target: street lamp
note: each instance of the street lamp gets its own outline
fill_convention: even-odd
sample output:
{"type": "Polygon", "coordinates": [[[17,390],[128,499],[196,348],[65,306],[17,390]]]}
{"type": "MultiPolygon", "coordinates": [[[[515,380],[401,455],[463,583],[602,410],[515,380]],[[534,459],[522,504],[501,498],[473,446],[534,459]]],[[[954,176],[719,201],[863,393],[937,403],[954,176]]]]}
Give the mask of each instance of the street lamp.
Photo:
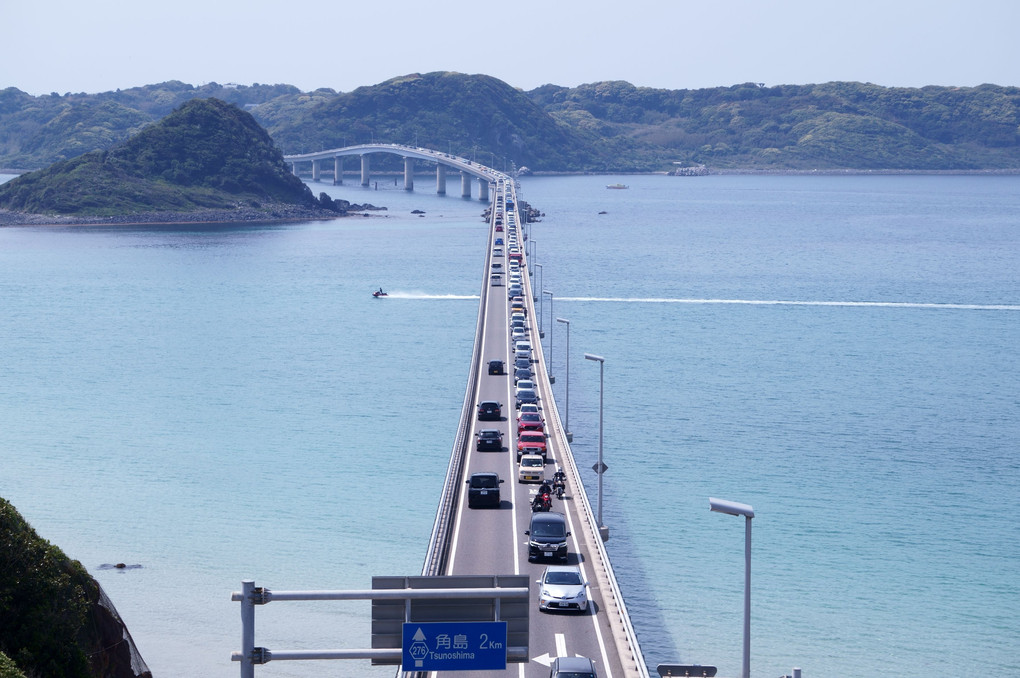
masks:
{"type": "Polygon", "coordinates": [[[608,537],[608,531],[603,524],[602,513],[603,483],[603,474],[608,467],[603,463],[603,414],[604,358],[595,354],[584,353],[585,359],[599,362],[600,366],[600,395],[599,420],[598,460],[594,468],[598,476],[597,493],[597,523],[599,528],[600,534],[605,541],[608,537]]]}
{"type": "Polygon", "coordinates": [[[567,327],[566,350],[566,386],[565,409],[565,423],[566,435],[568,442],[572,442],[572,433],[569,426],[569,363],[570,347],[569,343],[570,329],[570,321],[562,318],[556,318],[556,322],[564,323],[567,327]]]}
{"type": "MultiPolygon", "coordinates": [[[[540,338],[544,336],[542,325],[542,315],[543,317],[542,308],[544,296],[541,298],[537,295],[533,295],[533,301],[539,301],[540,305],[539,326],[539,332],[540,338]]],[[[544,279],[544,273],[542,264],[534,264],[534,267],[538,269],[539,273],[539,289],[542,289],[542,282],[544,279]]]]}
{"type": "Polygon", "coordinates": [[[751,559],[751,521],[754,516],[754,509],[750,505],[709,497],[710,510],[731,515],[745,517],[745,581],[744,604],[743,641],[743,655],[742,678],[749,678],[750,654],[750,603],[751,559]]]}
{"type": "Polygon", "coordinates": [[[555,378],[551,373],[553,366],[553,361],[552,357],[553,353],[553,325],[552,320],[554,316],[553,311],[553,292],[546,290],[542,290],[542,295],[550,295],[550,316],[551,320],[550,327],[549,358],[547,362],[547,374],[550,384],[555,383],[555,378]]]}

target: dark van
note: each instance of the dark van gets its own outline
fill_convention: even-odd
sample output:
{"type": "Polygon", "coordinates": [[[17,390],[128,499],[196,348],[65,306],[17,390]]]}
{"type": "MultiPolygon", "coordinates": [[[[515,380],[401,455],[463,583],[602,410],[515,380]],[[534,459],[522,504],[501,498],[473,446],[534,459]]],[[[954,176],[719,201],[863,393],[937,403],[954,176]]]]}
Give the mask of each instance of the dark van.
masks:
{"type": "Polygon", "coordinates": [[[567,539],[571,534],[567,529],[565,517],[562,513],[550,512],[532,513],[530,528],[525,533],[529,538],[529,562],[542,558],[555,558],[563,561],[567,560],[568,554],[567,539]]]}

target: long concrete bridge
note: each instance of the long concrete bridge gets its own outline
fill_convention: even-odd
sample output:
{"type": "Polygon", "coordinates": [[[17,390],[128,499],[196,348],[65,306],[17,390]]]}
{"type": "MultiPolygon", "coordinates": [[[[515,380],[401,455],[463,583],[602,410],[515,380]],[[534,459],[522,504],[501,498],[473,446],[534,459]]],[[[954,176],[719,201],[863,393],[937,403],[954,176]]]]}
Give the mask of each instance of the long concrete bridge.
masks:
{"type": "Polygon", "coordinates": [[[360,180],[363,187],[371,184],[371,167],[370,158],[372,154],[383,153],[397,155],[404,158],[404,188],[409,191],[414,190],[415,161],[422,161],[435,166],[436,193],[447,194],[447,171],[459,172],[461,180],[461,196],[467,198],[472,196],[472,178],[477,180],[479,200],[488,201],[490,185],[505,175],[466,158],[426,148],[405,146],[397,144],[376,144],[372,143],[321,151],[313,153],[284,156],[285,161],[290,162],[295,175],[306,163],[310,163],[312,180],[320,181],[324,164],[331,160],[333,164],[333,184],[338,185],[343,184],[344,158],[357,155],[360,159],[360,180]]]}
{"type": "MultiPolygon", "coordinates": [[[[507,668],[499,670],[438,671],[427,675],[454,678],[547,678],[557,657],[585,657],[593,661],[599,678],[648,678],[649,673],[605,544],[609,530],[597,522],[571,452],[570,441],[555,403],[542,346],[541,321],[536,317],[535,296],[524,245],[531,231],[513,179],[494,170],[428,150],[371,145],[287,158],[293,162],[321,161],[340,151],[348,155],[375,152],[413,153],[415,158],[433,159],[479,179],[493,191],[484,259],[479,271],[480,298],[470,372],[443,489],[420,578],[434,581],[511,579],[526,583],[527,603],[496,605],[497,619],[508,619],[507,634],[518,639],[506,645],[507,668]],[[528,532],[538,483],[522,482],[515,387],[515,361],[519,356],[530,366],[544,426],[545,462],[537,467],[549,481],[559,467],[566,473],[566,492],[554,500],[550,511],[561,514],[566,524],[566,564],[579,568],[589,603],[584,611],[566,611],[567,600],[549,600],[550,611],[540,611],[538,583],[547,565],[558,565],[563,553],[547,543],[536,549],[528,532]],[[467,481],[476,473],[497,473],[499,504],[490,508],[471,508],[467,481]],[[495,428],[502,439],[497,450],[478,450],[478,431],[495,428]],[[522,320],[531,348],[526,353],[510,339],[513,319],[522,320]],[[480,402],[497,401],[501,410],[495,417],[482,418],[480,402]],[[494,360],[504,364],[500,371],[489,369],[494,360]],[[511,279],[520,281],[520,293],[510,287],[511,279]]],[[[241,663],[241,678],[254,678],[254,665],[289,654],[291,659],[388,658],[381,663],[399,664],[399,649],[375,649],[399,647],[400,622],[411,621],[410,601],[398,604],[396,617],[377,620],[373,613],[373,649],[278,652],[255,647],[253,602],[260,594],[235,592],[233,600],[248,601],[241,651],[232,657],[241,663]]],[[[401,666],[404,678],[424,678],[426,672],[401,666]]],[[[401,299],[383,297],[370,303],[404,303],[401,299]]]]}
{"type": "Polygon", "coordinates": [[[481,292],[472,364],[449,470],[423,572],[427,575],[525,574],[532,583],[529,655],[521,664],[496,675],[536,678],[547,678],[551,661],[560,656],[584,656],[593,660],[601,678],[647,678],[648,672],[603,540],[609,536],[605,527],[598,525],[570,451],[570,439],[561,421],[548,376],[534,301],[542,291],[533,289],[524,244],[529,232],[524,206],[517,199],[515,182],[507,176],[496,172],[484,267],[481,273],[481,292]],[[565,515],[569,532],[567,563],[578,566],[589,586],[590,605],[585,613],[540,612],[537,581],[549,563],[539,554],[538,562],[530,561],[528,528],[537,485],[519,482],[518,434],[514,368],[516,343],[511,340],[511,317],[516,300],[526,308],[526,331],[532,347],[531,364],[545,426],[547,452],[544,473],[549,480],[558,467],[567,475],[567,489],[562,500],[554,499],[552,510],[565,515]],[[494,471],[504,480],[499,509],[469,509],[466,481],[473,473],[494,471]],[[476,450],[477,431],[496,428],[503,436],[502,452],[476,450]],[[479,421],[479,402],[496,401],[503,404],[500,419],[479,421]],[[523,289],[520,297],[509,297],[508,276],[517,268],[523,289]],[[491,374],[488,368],[491,360],[504,360],[509,374],[491,374]]]}

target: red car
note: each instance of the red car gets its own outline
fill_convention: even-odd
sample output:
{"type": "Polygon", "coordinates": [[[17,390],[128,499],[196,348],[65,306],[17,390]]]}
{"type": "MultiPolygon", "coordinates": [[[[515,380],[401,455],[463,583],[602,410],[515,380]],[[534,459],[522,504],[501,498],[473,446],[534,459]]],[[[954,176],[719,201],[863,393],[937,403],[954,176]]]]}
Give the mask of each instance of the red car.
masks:
{"type": "Polygon", "coordinates": [[[544,421],[539,413],[529,412],[525,412],[518,415],[517,426],[517,431],[518,435],[526,431],[531,431],[544,432],[544,421]]]}
{"type": "Polygon", "coordinates": [[[530,431],[526,431],[519,434],[517,448],[517,458],[519,462],[523,454],[530,454],[541,455],[544,459],[546,456],[546,443],[545,434],[541,432],[530,431]]]}

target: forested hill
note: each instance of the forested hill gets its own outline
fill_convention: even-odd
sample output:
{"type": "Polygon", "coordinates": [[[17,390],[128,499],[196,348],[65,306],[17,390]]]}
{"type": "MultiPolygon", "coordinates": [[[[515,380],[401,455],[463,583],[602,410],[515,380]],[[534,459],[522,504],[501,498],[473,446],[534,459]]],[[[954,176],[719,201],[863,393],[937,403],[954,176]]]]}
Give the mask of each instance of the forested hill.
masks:
{"type": "Polygon", "coordinates": [[[197,88],[177,81],[101,94],[69,94],[33,97],[15,89],[0,90],[0,167],[32,169],[95,149],[105,149],[192,98],[214,96],[249,110],[285,153],[299,153],[358,143],[403,143],[452,152],[501,169],[525,165],[536,171],[666,171],[679,163],[707,165],[711,169],[775,169],[936,170],[1020,169],[1020,88],[1003,86],[894,88],[851,82],[769,86],[753,83],[695,90],[671,90],[636,87],[626,82],[600,82],[572,88],[549,85],[525,92],[489,76],[439,72],[407,75],[342,94],[326,88],[304,93],[289,85],[222,86],[214,83],[197,88]]]}
{"type": "Polygon", "coordinates": [[[258,209],[264,204],[298,206],[313,210],[319,204],[306,185],[296,178],[269,136],[247,112],[217,99],[191,99],[157,123],[150,124],[133,136],[108,150],[96,150],[16,178],[0,186],[0,207],[21,212],[83,216],[116,216],[141,212],[258,209]]]}

